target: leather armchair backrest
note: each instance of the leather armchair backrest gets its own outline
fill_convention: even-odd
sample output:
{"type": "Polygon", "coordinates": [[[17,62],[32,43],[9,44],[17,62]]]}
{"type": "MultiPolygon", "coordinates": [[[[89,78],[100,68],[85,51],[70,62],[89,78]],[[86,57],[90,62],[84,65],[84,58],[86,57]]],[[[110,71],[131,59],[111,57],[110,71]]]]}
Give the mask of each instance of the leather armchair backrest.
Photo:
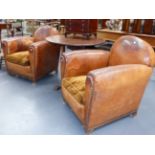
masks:
{"type": "Polygon", "coordinates": [[[22,37],[18,42],[19,49],[17,50],[21,51],[28,50],[30,45],[33,43],[34,39],[31,37],[22,37]]]}
{"type": "Polygon", "coordinates": [[[35,31],[34,36],[34,40],[35,42],[45,40],[46,37],[53,35],[57,35],[60,33],[56,30],[57,29],[50,26],[46,25],[47,26],[42,26],[35,31]]]}
{"type": "Polygon", "coordinates": [[[137,37],[133,36],[126,35],[128,36],[123,36],[118,39],[114,44],[111,49],[111,53],[109,62],[109,66],[125,64],[143,64],[151,67],[155,66],[155,54],[153,48],[148,43],[141,39],[137,37]]]}

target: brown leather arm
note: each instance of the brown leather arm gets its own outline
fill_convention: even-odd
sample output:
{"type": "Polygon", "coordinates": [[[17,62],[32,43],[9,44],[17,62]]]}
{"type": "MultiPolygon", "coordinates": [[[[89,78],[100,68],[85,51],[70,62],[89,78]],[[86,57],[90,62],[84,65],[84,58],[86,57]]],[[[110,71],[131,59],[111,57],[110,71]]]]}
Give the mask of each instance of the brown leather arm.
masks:
{"type": "Polygon", "coordinates": [[[145,89],[145,88],[150,77],[152,72],[152,68],[145,65],[136,65],[133,64],[129,65],[122,65],[110,67],[105,68],[92,71],[88,74],[86,81],[86,94],[85,98],[86,102],[86,129],[88,130],[107,123],[108,122],[112,121],[128,114],[137,110],[145,89]]]}
{"type": "Polygon", "coordinates": [[[77,50],[79,51],[75,51],[68,53],[66,53],[62,54],[61,59],[61,78],[66,77],[76,76],[81,75],[87,75],[88,72],[95,69],[100,68],[107,66],[109,59],[109,52],[102,50],[77,50]]]}
{"type": "Polygon", "coordinates": [[[20,51],[28,50],[28,49],[31,43],[32,45],[33,41],[33,38],[28,36],[24,37],[15,37],[11,38],[3,39],[2,44],[3,51],[5,56],[10,53],[12,53],[20,51]]]}
{"type": "Polygon", "coordinates": [[[16,37],[3,39],[2,44],[3,52],[5,56],[10,53],[12,53],[20,51],[28,50],[28,49],[30,45],[31,44],[32,44],[34,39],[31,37],[28,36],[24,37],[16,37]]]}
{"type": "Polygon", "coordinates": [[[60,46],[55,44],[50,43],[46,41],[38,41],[40,42],[33,43],[30,47],[29,52],[30,50],[30,63],[32,70],[34,74],[34,78],[38,77],[37,78],[39,79],[40,78],[47,73],[48,73],[53,70],[57,70],[58,63],[60,50],[60,46]]]}

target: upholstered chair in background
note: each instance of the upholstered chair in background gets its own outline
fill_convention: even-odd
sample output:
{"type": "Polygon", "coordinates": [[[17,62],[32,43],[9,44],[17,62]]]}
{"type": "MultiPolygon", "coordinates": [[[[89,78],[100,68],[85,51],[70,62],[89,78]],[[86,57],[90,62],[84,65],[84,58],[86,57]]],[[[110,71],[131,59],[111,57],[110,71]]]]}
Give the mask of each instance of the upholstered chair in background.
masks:
{"type": "Polygon", "coordinates": [[[146,87],[152,72],[152,68],[155,64],[155,56],[154,51],[150,45],[141,39],[134,36],[123,36],[116,41],[113,46],[110,52],[102,51],[104,50],[87,50],[75,51],[71,53],[64,53],[61,58],[61,62],[62,92],[65,101],[69,104],[73,111],[80,120],[84,126],[86,131],[88,132],[100,126],[129,115],[134,115],[136,114],[145,89],[146,87]]]}
{"type": "Polygon", "coordinates": [[[59,55],[60,47],[51,43],[47,42],[45,39],[46,37],[59,34],[57,30],[56,29],[49,26],[43,26],[39,28],[38,28],[32,37],[24,36],[26,37],[18,37],[3,39],[2,44],[7,71],[11,74],[19,75],[29,79],[35,82],[37,80],[41,78],[50,72],[57,69],[59,55]]]}

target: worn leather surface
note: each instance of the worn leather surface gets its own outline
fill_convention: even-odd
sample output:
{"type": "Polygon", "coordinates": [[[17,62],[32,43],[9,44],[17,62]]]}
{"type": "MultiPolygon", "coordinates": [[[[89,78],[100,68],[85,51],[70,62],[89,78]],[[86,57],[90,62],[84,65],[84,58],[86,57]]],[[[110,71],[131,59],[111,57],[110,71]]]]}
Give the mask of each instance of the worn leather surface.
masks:
{"type": "Polygon", "coordinates": [[[85,116],[85,106],[84,105],[79,103],[67,90],[62,84],[61,91],[62,89],[62,94],[64,99],[69,105],[72,109],[75,114],[80,120],[84,125],[85,122],[85,118],[84,120],[85,116]]]}
{"type": "Polygon", "coordinates": [[[6,61],[7,71],[12,75],[21,75],[19,76],[24,77],[30,80],[32,80],[32,72],[30,66],[24,66],[9,62],[10,61],[6,61]]]}
{"type": "Polygon", "coordinates": [[[86,111],[85,115],[86,123],[86,128],[89,129],[96,127],[102,124],[106,124],[106,123],[116,119],[127,114],[137,111],[138,107],[144,92],[144,90],[152,72],[151,68],[144,65],[135,64],[131,64],[129,65],[121,65],[109,67],[92,71],[88,74],[87,79],[88,81],[85,83],[89,86],[86,86],[86,111]]]}
{"type": "Polygon", "coordinates": [[[120,39],[118,39],[112,47],[111,52],[110,58],[109,65],[113,65],[128,64],[144,64],[150,66],[155,66],[155,56],[153,48],[146,42],[137,37],[133,36],[122,36],[124,37],[120,37],[120,39]]]}
{"type": "Polygon", "coordinates": [[[108,63],[109,57],[109,52],[102,50],[79,50],[69,53],[64,53],[61,57],[61,77],[69,77],[74,76],[85,75],[90,71],[99,68],[106,67],[108,63]]]}
{"type": "Polygon", "coordinates": [[[58,62],[59,58],[60,46],[55,44],[50,43],[46,41],[38,41],[40,42],[33,43],[30,47],[30,62],[32,71],[33,79],[35,81],[39,79],[53,70],[57,70],[58,62]]]}
{"type": "Polygon", "coordinates": [[[9,63],[6,58],[5,60],[6,62],[6,66],[8,71],[15,74],[20,75],[29,79],[35,81],[39,79],[49,73],[50,71],[55,70],[57,69],[58,59],[59,57],[60,47],[51,43],[48,43],[48,42],[44,40],[46,36],[58,34],[57,30],[48,26],[43,26],[38,29],[35,34],[34,37],[17,37],[4,39],[2,42],[2,45],[5,58],[9,53],[10,54],[17,52],[22,52],[20,51],[28,50],[30,54],[29,58],[30,60],[30,64],[29,69],[30,67],[30,74],[32,75],[27,75],[27,67],[20,66],[12,63],[9,63]]]}
{"type": "Polygon", "coordinates": [[[61,71],[62,79],[68,77],[75,77],[81,75],[87,75],[85,90],[85,94],[84,117],[81,117],[80,111],[77,102],[75,104],[74,97],[65,89],[61,89],[66,102],[68,103],[81,121],[85,127],[85,131],[90,131],[95,128],[121,118],[137,111],[144,92],[152,72],[152,67],[155,63],[155,54],[152,48],[149,44],[142,40],[136,37],[124,36],[115,42],[110,53],[105,52],[101,50],[100,51],[92,50],[85,50],[77,51],[70,53],[64,53],[61,58],[61,71]]]}
{"type": "Polygon", "coordinates": [[[58,35],[60,33],[56,30],[57,29],[53,27],[53,28],[50,26],[47,25],[39,28],[38,28],[34,34],[34,40],[35,42],[43,40],[47,39],[46,38],[46,37],[54,35],[58,35]]]}
{"type": "Polygon", "coordinates": [[[7,54],[9,54],[22,51],[28,50],[29,46],[33,43],[34,40],[33,37],[30,37],[27,36],[23,37],[16,37],[3,39],[2,44],[3,52],[5,57],[7,54]]]}

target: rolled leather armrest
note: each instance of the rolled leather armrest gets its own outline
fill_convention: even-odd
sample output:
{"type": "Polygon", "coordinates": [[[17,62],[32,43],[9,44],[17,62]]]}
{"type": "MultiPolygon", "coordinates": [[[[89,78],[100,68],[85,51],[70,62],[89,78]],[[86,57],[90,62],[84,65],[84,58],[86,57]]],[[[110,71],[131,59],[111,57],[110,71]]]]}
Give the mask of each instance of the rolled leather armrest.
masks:
{"type": "Polygon", "coordinates": [[[61,57],[61,78],[66,77],[76,76],[81,75],[87,75],[88,72],[92,70],[104,67],[108,65],[109,57],[109,52],[102,50],[96,50],[92,49],[94,50],[81,50],[73,51],[69,53],[63,53],[61,57]]]}
{"type": "Polygon", "coordinates": [[[31,44],[32,44],[34,39],[32,37],[26,36],[24,37],[19,37],[7,38],[2,40],[2,44],[3,52],[5,56],[10,53],[12,53],[20,51],[28,50],[28,49],[30,45],[31,44]]]}
{"type": "Polygon", "coordinates": [[[137,111],[138,107],[144,92],[145,88],[150,77],[152,72],[152,68],[145,65],[133,64],[129,64],[131,65],[121,65],[103,68],[104,69],[99,69],[89,72],[89,73],[86,80],[86,93],[85,97],[86,111],[86,130],[88,130],[110,122],[123,116],[125,116],[132,112],[137,111]]]}
{"type": "Polygon", "coordinates": [[[29,49],[30,53],[30,63],[32,70],[33,71],[35,76],[39,78],[49,72],[49,71],[56,70],[58,65],[59,56],[60,50],[60,46],[55,44],[50,43],[46,41],[40,41],[32,44],[29,49]]]}

